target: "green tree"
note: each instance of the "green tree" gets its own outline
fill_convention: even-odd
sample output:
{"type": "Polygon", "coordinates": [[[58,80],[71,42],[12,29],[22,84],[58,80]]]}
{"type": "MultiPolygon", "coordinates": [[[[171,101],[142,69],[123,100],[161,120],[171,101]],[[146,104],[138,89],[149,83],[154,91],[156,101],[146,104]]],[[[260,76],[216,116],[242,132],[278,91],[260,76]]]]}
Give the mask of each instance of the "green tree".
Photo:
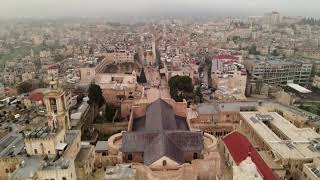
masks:
{"type": "Polygon", "coordinates": [[[76,100],[78,105],[79,104],[83,102],[83,98],[86,96],[82,93],[81,93],[77,96],[76,100]]]}
{"type": "Polygon", "coordinates": [[[274,49],[271,54],[273,56],[279,56],[280,54],[277,49],[274,49]]]}
{"type": "Polygon", "coordinates": [[[238,43],[240,40],[241,39],[240,36],[232,36],[232,40],[234,43],[238,43]]]}
{"type": "Polygon", "coordinates": [[[169,81],[170,93],[171,97],[176,101],[180,102],[184,100],[182,99],[190,99],[190,97],[192,98],[193,93],[193,89],[192,80],[190,77],[186,76],[173,76],[175,77],[171,77],[169,81]]]}
{"type": "Polygon", "coordinates": [[[142,68],[140,75],[138,78],[138,82],[141,83],[147,83],[147,80],[145,75],[144,68],[142,68]]]}
{"type": "Polygon", "coordinates": [[[105,109],[105,117],[108,122],[113,122],[113,119],[115,115],[116,109],[117,108],[115,108],[111,105],[110,104],[106,104],[105,109]]]}
{"type": "Polygon", "coordinates": [[[64,58],[64,56],[60,54],[56,54],[54,57],[54,61],[57,62],[61,62],[64,58]]]}
{"type": "Polygon", "coordinates": [[[17,89],[18,93],[27,93],[31,91],[33,87],[32,82],[28,81],[25,81],[21,83],[17,86],[17,89]]]}
{"type": "Polygon", "coordinates": [[[257,52],[256,45],[252,45],[249,49],[249,54],[258,55],[260,55],[260,53],[258,50],[257,52]]]}
{"type": "Polygon", "coordinates": [[[193,102],[197,104],[200,103],[204,102],[203,101],[203,96],[201,90],[202,89],[198,86],[195,90],[194,95],[193,102]]]}
{"type": "Polygon", "coordinates": [[[89,88],[88,91],[89,102],[88,100],[89,105],[94,105],[98,107],[101,107],[105,102],[105,100],[102,94],[102,91],[100,86],[92,83],[89,88]]]}

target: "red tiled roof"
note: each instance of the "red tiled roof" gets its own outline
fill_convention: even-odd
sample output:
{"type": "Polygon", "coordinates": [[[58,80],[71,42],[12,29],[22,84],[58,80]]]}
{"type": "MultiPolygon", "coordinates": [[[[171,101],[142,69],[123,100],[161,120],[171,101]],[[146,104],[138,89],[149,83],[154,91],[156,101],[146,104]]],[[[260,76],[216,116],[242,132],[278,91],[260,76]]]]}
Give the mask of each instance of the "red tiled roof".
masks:
{"type": "Polygon", "coordinates": [[[4,89],[5,93],[13,94],[17,93],[16,89],[9,87],[5,87],[4,89]]]}
{"type": "Polygon", "coordinates": [[[27,98],[28,99],[32,101],[42,101],[44,96],[44,94],[40,92],[38,92],[30,94],[27,98]]]}
{"type": "Polygon", "coordinates": [[[261,157],[256,150],[245,136],[240,133],[241,132],[234,131],[228,135],[223,138],[223,140],[233,159],[237,165],[238,165],[249,156],[250,156],[252,160],[255,164],[256,165],[258,170],[264,179],[265,180],[277,180],[278,178],[274,175],[272,171],[261,157]]]}

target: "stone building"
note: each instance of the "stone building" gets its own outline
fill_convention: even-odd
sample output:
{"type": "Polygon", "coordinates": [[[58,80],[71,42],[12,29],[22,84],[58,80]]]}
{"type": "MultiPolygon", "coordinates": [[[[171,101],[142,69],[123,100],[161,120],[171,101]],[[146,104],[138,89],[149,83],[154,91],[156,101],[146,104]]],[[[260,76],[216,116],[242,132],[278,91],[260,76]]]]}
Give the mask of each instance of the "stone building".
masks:
{"type": "Polygon", "coordinates": [[[312,68],[312,64],[303,61],[295,60],[286,60],[288,61],[278,59],[276,60],[270,59],[266,60],[260,59],[248,59],[244,61],[244,63],[246,68],[248,72],[248,79],[247,94],[255,93],[260,94],[263,82],[269,85],[286,86],[288,82],[295,83],[303,86],[309,84],[312,68]]]}
{"type": "Polygon", "coordinates": [[[56,65],[50,65],[49,67],[48,65],[47,71],[47,75],[48,79],[53,79],[58,78],[59,72],[59,67],[56,65]]]}
{"type": "Polygon", "coordinates": [[[134,61],[134,54],[136,53],[130,50],[112,50],[105,53],[106,60],[107,59],[110,63],[114,64],[127,63],[133,63],[134,61]]]}
{"type": "Polygon", "coordinates": [[[258,179],[263,180],[261,179],[268,180],[277,180],[278,178],[272,171],[271,169],[259,154],[257,150],[253,146],[246,137],[239,132],[235,131],[222,138],[223,139],[224,151],[226,160],[229,167],[231,167],[233,172],[233,179],[236,180],[258,179]]]}
{"type": "Polygon", "coordinates": [[[240,124],[242,130],[260,152],[264,152],[264,160],[269,163],[270,168],[274,170],[280,178],[297,179],[303,175],[303,170],[304,164],[312,163],[314,159],[320,156],[319,143],[320,135],[310,128],[298,128],[275,112],[269,112],[265,113],[257,112],[240,112],[241,119],[240,124]],[[278,171],[282,169],[285,172],[278,171]]]}
{"type": "Polygon", "coordinates": [[[141,97],[143,92],[143,87],[138,85],[137,80],[136,73],[132,71],[132,74],[115,73],[111,74],[111,73],[100,74],[96,76],[95,80],[97,85],[101,87],[103,95],[108,102],[112,104],[120,106],[120,102],[124,100],[133,100],[141,97]]]}
{"type": "Polygon", "coordinates": [[[166,171],[157,171],[164,170],[172,171],[175,175],[168,175],[179,179],[183,179],[192,174],[188,179],[207,178],[212,178],[220,174],[220,157],[217,151],[217,140],[212,135],[191,129],[187,117],[187,106],[186,102],[176,102],[171,99],[158,99],[151,103],[135,104],[132,108],[128,127],[128,131],[116,134],[112,136],[108,139],[108,156],[118,156],[119,163],[133,163],[133,169],[136,169],[141,179],[166,179],[165,174],[166,171]],[[159,174],[153,172],[164,172],[159,174]]]}
{"type": "Polygon", "coordinates": [[[11,179],[15,180],[36,179],[68,179],[75,180],[77,179],[74,160],[78,154],[80,150],[80,140],[81,132],[77,130],[70,130],[60,129],[52,130],[47,127],[38,128],[29,133],[25,138],[24,142],[26,149],[26,155],[21,150],[19,154],[14,157],[21,159],[15,170],[9,175],[11,179]]]}
{"type": "Polygon", "coordinates": [[[46,155],[49,157],[54,157],[57,155],[58,151],[56,151],[56,147],[57,147],[59,143],[64,142],[65,131],[66,130],[62,129],[56,132],[51,132],[50,128],[38,128],[36,129],[30,133],[30,135],[25,138],[25,146],[27,154],[32,155],[46,155]]]}
{"type": "Polygon", "coordinates": [[[320,178],[320,157],[318,157],[313,160],[313,163],[308,163],[303,165],[303,172],[301,177],[300,178],[300,179],[317,180],[320,178]]]}
{"type": "MultiPolygon", "coordinates": [[[[245,70],[246,69],[242,69],[242,65],[237,63],[238,61],[237,57],[226,55],[218,55],[220,56],[215,56],[215,57],[212,61],[211,71],[212,83],[213,87],[215,87],[218,91],[215,92],[222,92],[220,94],[231,94],[231,97],[232,95],[234,99],[245,99],[245,94],[247,78],[247,74],[245,70]]],[[[222,100],[226,97],[221,97],[222,100]]]]}
{"type": "Polygon", "coordinates": [[[213,135],[217,137],[223,136],[233,131],[239,123],[240,119],[239,112],[244,111],[255,109],[257,102],[216,102],[209,104],[202,103],[204,104],[199,104],[188,109],[188,115],[187,117],[190,123],[191,127],[198,129],[200,129],[205,132],[213,135]]]}
{"type": "Polygon", "coordinates": [[[45,95],[45,101],[47,106],[49,126],[45,127],[41,127],[31,130],[25,130],[21,132],[12,132],[0,140],[0,178],[5,180],[9,179],[16,180],[32,180],[37,179],[46,180],[50,180],[54,179],[59,180],[66,180],[87,179],[93,172],[95,157],[94,146],[90,145],[81,145],[81,130],[70,130],[67,124],[69,124],[68,115],[68,98],[63,90],[57,87],[56,82],[52,81],[50,84],[50,89],[45,95]],[[2,166],[5,169],[2,171],[2,166]]]}
{"type": "Polygon", "coordinates": [[[68,98],[66,95],[65,91],[62,90],[58,85],[56,81],[51,81],[49,84],[49,91],[46,92],[44,96],[44,104],[46,105],[48,121],[48,124],[52,129],[54,126],[69,129],[71,128],[70,121],[69,113],[68,98]]]}
{"type": "Polygon", "coordinates": [[[283,105],[278,103],[268,102],[264,102],[257,106],[257,111],[262,112],[276,112],[282,116],[291,123],[298,127],[298,128],[309,127],[313,128],[316,132],[320,133],[320,126],[318,122],[319,116],[316,115],[299,109],[283,105]]]}
{"type": "Polygon", "coordinates": [[[78,179],[90,179],[89,177],[91,176],[93,172],[95,159],[94,146],[90,145],[81,145],[81,148],[75,160],[75,164],[76,174],[78,179]]]}
{"type": "Polygon", "coordinates": [[[106,65],[110,63],[107,60],[104,56],[98,58],[92,57],[90,57],[86,63],[80,68],[80,79],[81,84],[87,85],[92,82],[97,74],[102,73],[105,68],[106,65]]]}
{"type": "Polygon", "coordinates": [[[139,162],[149,166],[155,169],[161,168],[172,169],[176,168],[179,164],[196,159],[201,158],[201,153],[204,148],[203,143],[202,132],[191,132],[185,119],[175,115],[169,104],[160,99],[159,99],[148,106],[145,116],[133,120],[132,129],[123,134],[123,143],[122,150],[124,162],[139,162]]]}

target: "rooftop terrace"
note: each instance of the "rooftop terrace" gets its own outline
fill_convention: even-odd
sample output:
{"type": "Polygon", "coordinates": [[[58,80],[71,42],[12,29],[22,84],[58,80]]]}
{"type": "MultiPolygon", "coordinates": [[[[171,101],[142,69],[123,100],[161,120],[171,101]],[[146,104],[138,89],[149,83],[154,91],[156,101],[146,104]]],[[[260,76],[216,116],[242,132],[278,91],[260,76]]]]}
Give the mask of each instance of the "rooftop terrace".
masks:
{"type": "Polygon", "coordinates": [[[298,128],[285,119],[281,116],[275,112],[263,113],[263,116],[267,115],[271,118],[263,119],[256,118],[258,114],[262,114],[258,112],[240,112],[241,116],[258,135],[272,150],[276,155],[285,159],[306,159],[316,157],[320,155],[320,151],[315,148],[319,143],[320,135],[313,130],[309,128],[298,128]],[[281,133],[281,137],[279,136],[281,133]]]}

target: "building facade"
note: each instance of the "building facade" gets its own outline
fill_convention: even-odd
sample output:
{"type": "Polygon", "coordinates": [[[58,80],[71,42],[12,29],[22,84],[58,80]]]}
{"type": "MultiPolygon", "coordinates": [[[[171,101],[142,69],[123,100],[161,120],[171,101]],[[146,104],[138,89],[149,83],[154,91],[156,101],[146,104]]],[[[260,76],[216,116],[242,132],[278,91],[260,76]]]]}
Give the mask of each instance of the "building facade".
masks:
{"type": "Polygon", "coordinates": [[[248,72],[249,80],[247,88],[247,92],[252,93],[256,93],[260,92],[263,84],[265,83],[270,85],[285,86],[289,83],[295,83],[304,86],[309,84],[312,68],[312,64],[306,62],[294,60],[290,61],[278,60],[268,60],[248,59],[244,61],[244,63],[246,68],[248,72]]]}

